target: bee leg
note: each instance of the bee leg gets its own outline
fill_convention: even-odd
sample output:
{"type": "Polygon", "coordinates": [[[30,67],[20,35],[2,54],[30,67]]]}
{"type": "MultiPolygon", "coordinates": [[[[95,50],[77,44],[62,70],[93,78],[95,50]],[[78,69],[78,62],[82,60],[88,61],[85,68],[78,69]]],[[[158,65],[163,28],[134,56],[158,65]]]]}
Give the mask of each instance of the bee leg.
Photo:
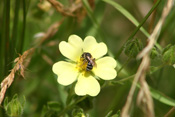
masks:
{"type": "Polygon", "coordinates": [[[83,61],[83,65],[82,63],[80,67],[81,67],[88,61],[84,60],[83,61]]]}
{"type": "Polygon", "coordinates": [[[94,64],[92,65],[95,67],[97,67],[97,65],[95,61],[95,58],[92,59],[94,64]]]}

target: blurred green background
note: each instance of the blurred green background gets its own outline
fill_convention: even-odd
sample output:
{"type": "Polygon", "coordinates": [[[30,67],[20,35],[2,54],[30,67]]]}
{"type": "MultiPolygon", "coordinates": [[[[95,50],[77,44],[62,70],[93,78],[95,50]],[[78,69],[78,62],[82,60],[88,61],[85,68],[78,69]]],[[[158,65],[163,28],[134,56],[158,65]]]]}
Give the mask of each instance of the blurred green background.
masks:
{"type": "MultiPolygon", "coordinates": [[[[107,45],[109,50],[108,54],[114,57],[118,62],[117,71],[124,65],[124,67],[113,82],[105,82],[107,84],[101,90],[100,94],[95,97],[89,97],[81,103],[76,105],[77,108],[80,107],[91,117],[102,117],[107,115],[112,110],[111,116],[121,110],[125,103],[133,79],[132,75],[136,74],[140,61],[135,56],[131,57],[127,55],[124,51],[118,56],[119,51],[136,28],[136,26],[129,20],[125,16],[126,14],[119,12],[113,5],[101,0],[75,0],[56,0],[63,4],[65,9],[69,9],[71,5],[81,3],[82,6],[75,12],[72,13],[76,16],[64,16],[53,7],[49,2],[36,0],[0,0],[0,82],[8,75],[15,64],[14,63],[15,58],[17,57],[25,51],[35,46],[36,48],[31,56],[30,55],[31,60],[29,64],[25,69],[25,78],[22,78],[19,72],[16,73],[14,81],[11,86],[7,90],[5,97],[9,97],[10,101],[15,93],[20,97],[25,96],[26,100],[23,110],[22,116],[28,117],[49,116],[56,116],[59,111],[64,109],[65,101],[73,86],[64,87],[57,83],[56,77],[52,71],[52,64],[58,61],[65,59],[59,52],[58,47],[59,42],[65,40],[66,42],[70,34],[78,34],[82,39],[89,35],[94,36],[98,42],[104,41],[107,45]],[[43,35],[47,33],[50,26],[59,21],[62,21],[57,28],[57,32],[45,39],[43,43],[39,45],[43,35]],[[56,110],[48,108],[48,103],[55,100],[56,104],[56,110]],[[92,3],[89,5],[85,3],[92,3]]],[[[174,91],[175,87],[175,68],[172,67],[174,61],[170,64],[164,64],[163,57],[163,49],[169,44],[174,45],[175,43],[175,8],[173,7],[164,24],[157,42],[161,46],[162,50],[156,49],[156,56],[151,61],[151,67],[156,69],[153,73],[149,73],[145,76],[150,87],[154,89],[154,94],[160,94],[160,96],[167,97],[165,102],[162,103],[158,98],[154,99],[154,108],[156,117],[163,117],[173,107],[169,105],[175,105],[175,95],[174,91]],[[167,104],[169,100],[171,104],[167,104]]],[[[160,3],[156,7],[154,14],[149,17],[143,25],[146,31],[150,34],[160,17],[166,1],[160,0],[122,0],[111,0],[120,5],[134,16],[137,21],[141,22],[156,2],[160,3]]],[[[136,103],[137,93],[139,89],[137,89],[134,98],[131,111],[131,116],[136,117],[143,116],[143,112],[137,107],[136,103]]],[[[147,44],[147,37],[141,31],[137,31],[133,38],[138,40],[142,45],[138,52],[147,44]]],[[[7,116],[2,104],[0,111],[0,116],[7,116]]],[[[67,116],[71,116],[72,111],[76,108],[74,107],[67,111],[67,116]]],[[[73,96],[72,100],[76,100],[79,96],[73,96]]],[[[175,58],[175,51],[173,51],[173,58],[175,58]]],[[[175,116],[173,112],[170,116],[175,116]]],[[[102,86],[104,82],[101,82],[102,86]]]]}

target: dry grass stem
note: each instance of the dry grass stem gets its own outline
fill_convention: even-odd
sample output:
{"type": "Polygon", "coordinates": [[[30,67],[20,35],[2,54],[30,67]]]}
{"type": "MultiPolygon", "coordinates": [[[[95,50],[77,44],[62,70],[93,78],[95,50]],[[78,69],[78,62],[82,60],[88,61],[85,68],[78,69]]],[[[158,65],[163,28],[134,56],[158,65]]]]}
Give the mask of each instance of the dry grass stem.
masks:
{"type": "Polygon", "coordinates": [[[173,0],[168,0],[167,5],[164,7],[163,12],[159,21],[154,29],[152,34],[150,36],[148,40],[149,40],[147,45],[137,57],[138,59],[142,58],[142,57],[150,52],[156,41],[160,33],[161,29],[162,26],[164,21],[165,21],[165,19],[169,13],[173,5],[173,0]]]}
{"type": "Polygon", "coordinates": [[[51,47],[55,46],[59,44],[59,41],[57,40],[53,40],[51,41],[46,44],[45,45],[45,46],[50,47],[51,47]]]}
{"type": "MultiPolygon", "coordinates": [[[[31,57],[28,56],[30,55],[34,52],[37,47],[41,45],[45,41],[54,35],[55,35],[55,34],[58,30],[59,26],[61,25],[64,20],[63,18],[61,21],[55,23],[49,27],[49,28],[43,37],[40,39],[39,44],[38,44],[34,47],[30,49],[29,49],[26,51],[21,55],[19,53],[19,57],[17,57],[14,61],[15,65],[8,76],[1,82],[0,100],[0,105],[1,105],[5,95],[7,88],[9,88],[14,80],[15,74],[18,71],[20,71],[20,75],[24,78],[24,72],[27,65],[28,67],[28,65],[30,61],[31,57]]],[[[45,56],[43,57],[48,60],[46,61],[50,64],[54,63],[47,57],[45,56]]]]}
{"type": "Polygon", "coordinates": [[[20,55],[19,53],[19,57],[17,57],[14,61],[14,63],[16,63],[15,65],[8,76],[1,82],[1,86],[0,99],[0,104],[1,104],[4,98],[7,88],[9,88],[14,80],[15,74],[17,71],[20,71],[20,75],[24,78],[24,71],[25,67],[26,67],[24,63],[28,56],[32,54],[34,50],[34,48],[32,48],[28,50],[23,53],[23,55],[20,55]]]}
{"type": "Polygon", "coordinates": [[[52,64],[54,63],[51,58],[49,58],[46,54],[42,54],[42,58],[50,65],[54,65],[52,64]]]}
{"type": "Polygon", "coordinates": [[[149,40],[147,46],[143,49],[142,53],[141,51],[137,57],[138,58],[142,58],[141,64],[140,65],[135,76],[134,80],[129,93],[127,99],[126,103],[122,110],[121,117],[129,117],[129,112],[133,98],[134,93],[136,88],[137,83],[139,82],[141,87],[140,86],[140,91],[139,91],[137,100],[137,104],[141,106],[141,108],[145,114],[145,115],[150,117],[154,117],[154,111],[153,102],[150,93],[148,85],[145,80],[145,76],[147,71],[148,70],[150,61],[149,54],[155,43],[158,37],[162,27],[162,25],[165,20],[165,19],[169,13],[171,9],[173,4],[173,0],[168,0],[166,5],[163,10],[162,15],[156,26],[153,31],[153,32],[149,38],[149,40]]]}
{"type": "Polygon", "coordinates": [[[174,112],[175,114],[175,107],[173,107],[167,112],[169,113],[166,113],[164,117],[171,117],[174,112]]]}
{"type": "Polygon", "coordinates": [[[41,38],[39,40],[39,44],[36,46],[39,46],[43,44],[43,42],[55,35],[55,34],[58,30],[59,26],[63,23],[64,19],[61,20],[51,25],[41,38]]]}
{"type": "Polygon", "coordinates": [[[74,12],[80,8],[82,7],[82,3],[80,2],[73,3],[69,8],[67,8],[61,3],[55,0],[48,0],[48,2],[50,2],[55,9],[60,13],[65,16],[69,16],[74,17],[75,16],[74,12]]]}
{"type": "Polygon", "coordinates": [[[141,108],[145,114],[145,115],[150,117],[154,117],[154,112],[153,101],[150,94],[149,87],[145,80],[145,77],[147,69],[148,69],[150,60],[148,55],[146,55],[145,57],[144,55],[142,62],[143,60],[143,68],[139,70],[142,70],[137,72],[137,73],[139,72],[141,73],[140,76],[138,74],[137,79],[139,79],[139,80],[140,86],[141,84],[140,90],[138,94],[137,101],[137,103],[141,108]]]}
{"type": "MultiPolygon", "coordinates": [[[[48,0],[46,1],[50,2],[55,9],[64,16],[76,17],[77,18],[77,22],[78,22],[80,23],[87,14],[85,8],[84,9],[83,4],[81,0],[76,0],[73,2],[74,1],[69,1],[69,4],[71,4],[67,7],[66,7],[61,3],[55,0],[48,0]]],[[[94,9],[95,5],[95,0],[88,0],[88,2],[91,8],[94,9]]]]}

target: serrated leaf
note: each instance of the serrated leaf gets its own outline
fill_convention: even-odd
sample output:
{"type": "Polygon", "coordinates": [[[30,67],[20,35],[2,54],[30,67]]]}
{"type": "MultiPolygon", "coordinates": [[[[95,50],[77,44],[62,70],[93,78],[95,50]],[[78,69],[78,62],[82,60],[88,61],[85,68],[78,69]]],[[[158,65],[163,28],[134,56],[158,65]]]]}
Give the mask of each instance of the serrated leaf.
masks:
{"type": "Polygon", "coordinates": [[[18,99],[18,95],[16,94],[14,95],[12,100],[18,99]]]}
{"type": "Polygon", "coordinates": [[[151,74],[155,72],[160,69],[160,67],[150,66],[149,74],[150,73],[151,74]]]}
{"type": "Polygon", "coordinates": [[[74,110],[73,108],[72,115],[74,117],[83,117],[84,116],[84,112],[82,108],[75,108],[74,110]]]}
{"type": "Polygon", "coordinates": [[[154,58],[158,57],[159,53],[156,47],[153,47],[151,51],[150,56],[151,59],[156,59],[154,58]]]}
{"type": "Polygon", "coordinates": [[[5,111],[6,109],[6,114],[9,116],[21,116],[23,112],[23,106],[21,104],[21,102],[20,102],[17,94],[15,94],[10,102],[6,101],[8,102],[4,102],[6,103],[5,106],[6,104],[5,111]]]}
{"type": "Polygon", "coordinates": [[[168,44],[163,50],[162,54],[163,54],[173,45],[169,44],[168,44]]]}
{"type": "Polygon", "coordinates": [[[139,41],[138,39],[134,39],[136,40],[128,41],[125,46],[125,51],[124,51],[127,56],[130,57],[134,57],[135,58],[142,49],[142,45],[139,41]]]}
{"type": "Polygon", "coordinates": [[[171,65],[175,64],[175,46],[169,46],[167,47],[166,47],[163,53],[163,61],[171,65]]]}
{"type": "Polygon", "coordinates": [[[22,107],[24,108],[25,102],[26,104],[26,100],[25,96],[23,96],[21,102],[22,107]]]}
{"type": "Polygon", "coordinates": [[[4,101],[4,106],[5,110],[7,110],[8,102],[8,97],[6,97],[4,101]]]}

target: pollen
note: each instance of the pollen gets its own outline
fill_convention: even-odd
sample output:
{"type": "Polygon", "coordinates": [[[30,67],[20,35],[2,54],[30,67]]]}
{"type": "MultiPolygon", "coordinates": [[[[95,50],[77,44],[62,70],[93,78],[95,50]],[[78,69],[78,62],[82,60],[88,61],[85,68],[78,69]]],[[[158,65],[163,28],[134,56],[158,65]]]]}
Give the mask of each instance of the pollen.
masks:
{"type": "Polygon", "coordinates": [[[79,72],[86,72],[86,68],[88,63],[86,61],[85,62],[83,58],[80,58],[77,63],[76,69],[77,68],[79,72]]]}

